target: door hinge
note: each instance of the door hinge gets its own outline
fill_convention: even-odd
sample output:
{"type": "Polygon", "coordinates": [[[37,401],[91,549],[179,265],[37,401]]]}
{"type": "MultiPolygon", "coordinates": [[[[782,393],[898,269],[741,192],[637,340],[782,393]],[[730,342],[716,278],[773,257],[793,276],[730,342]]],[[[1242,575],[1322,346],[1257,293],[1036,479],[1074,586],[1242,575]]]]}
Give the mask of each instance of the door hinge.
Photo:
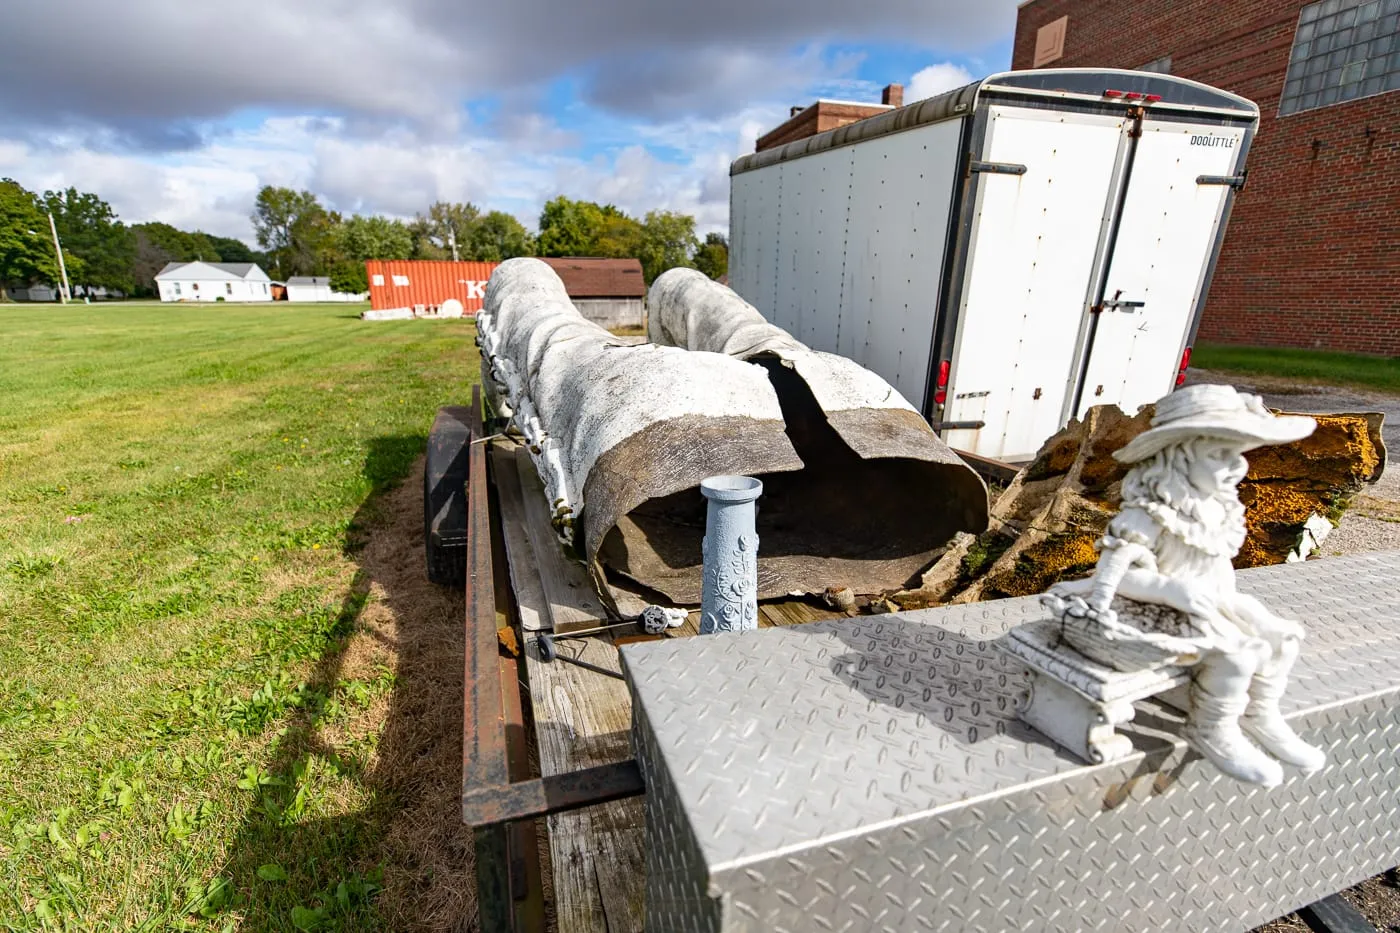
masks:
{"type": "Polygon", "coordinates": [[[1247,170],[1237,175],[1199,175],[1196,180],[1197,185],[1222,185],[1230,187],[1238,191],[1243,189],[1247,180],[1247,170]]]}
{"type": "Polygon", "coordinates": [[[1140,138],[1142,134],[1142,125],[1145,112],[1145,108],[1140,105],[1128,107],[1127,115],[1132,121],[1132,125],[1128,131],[1128,136],[1133,139],[1140,138]]]}
{"type": "Polygon", "coordinates": [[[969,164],[969,173],[977,173],[981,172],[997,174],[1024,175],[1027,171],[1027,167],[1022,164],[974,160],[969,164]]]}

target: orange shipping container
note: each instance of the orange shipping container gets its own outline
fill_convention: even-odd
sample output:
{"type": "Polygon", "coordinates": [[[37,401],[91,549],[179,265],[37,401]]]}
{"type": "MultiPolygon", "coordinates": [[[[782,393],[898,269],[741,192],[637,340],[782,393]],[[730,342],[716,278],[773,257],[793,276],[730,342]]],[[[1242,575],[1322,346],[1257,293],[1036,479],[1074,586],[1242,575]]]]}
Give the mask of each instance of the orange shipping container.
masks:
{"type": "Polygon", "coordinates": [[[386,261],[373,260],[365,262],[372,309],[383,310],[423,306],[426,311],[433,312],[447,299],[454,298],[461,302],[466,315],[473,315],[481,309],[487,282],[498,264],[493,262],[464,262],[417,260],[386,261]]]}

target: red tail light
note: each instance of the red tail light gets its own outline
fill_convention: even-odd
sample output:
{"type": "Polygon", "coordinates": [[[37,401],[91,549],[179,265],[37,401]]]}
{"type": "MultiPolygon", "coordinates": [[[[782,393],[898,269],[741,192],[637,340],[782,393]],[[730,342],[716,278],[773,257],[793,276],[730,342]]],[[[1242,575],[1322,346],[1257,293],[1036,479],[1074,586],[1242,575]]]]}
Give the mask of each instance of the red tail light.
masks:
{"type": "Polygon", "coordinates": [[[1142,99],[1145,95],[1140,92],[1128,92],[1123,95],[1126,100],[1137,100],[1142,99]]]}
{"type": "Polygon", "coordinates": [[[950,373],[950,360],[944,360],[940,362],[936,384],[936,390],[934,394],[934,399],[935,403],[941,405],[946,402],[947,394],[947,389],[950,373]]]}
{"type": "Polygon", "coordinates": [[[1147,94],[1144,98],[1145,102],[1150,103],[1158,102],[1162,100],[1162,96],[1159,94],[1147,94]]]}
{"type": "Polygon", "coordinates": [[[1121,98],[1124,96],[1124,92],[1119,90],[1107,89],[1103,93],[1103,97],[1112,99],[1121,98]]]}
{"type": "Polygon", "coordinates": [[[1175,383],[1178,388],[1186,383],[1186,376],[1192,353],[1192,348],[1189,346],[1183,350],[1175,383]]]}

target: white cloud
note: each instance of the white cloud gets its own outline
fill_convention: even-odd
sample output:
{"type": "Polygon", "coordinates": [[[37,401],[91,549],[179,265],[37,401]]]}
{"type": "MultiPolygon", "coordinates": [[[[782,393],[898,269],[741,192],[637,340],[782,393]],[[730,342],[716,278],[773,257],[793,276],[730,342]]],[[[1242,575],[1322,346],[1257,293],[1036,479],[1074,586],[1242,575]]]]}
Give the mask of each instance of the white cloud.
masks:
{"type": "Polygon", "coordinates": [[[341,133],[339,124],[319,118],[272,118],[249,130],[226,134],[203,148],[161,156],[98,151],[77,145],[56,147],[0,138],[0,177],[13,177],[34,191],[72,186],[100,194],[127,223],[157,220],[181,227],[254,241],[250,215],[258,189],[265,184],[309,188],[331,207],[346,213],[382,213],[408,219],[437,200],[472,201],[486,209],[506,210],[533,228],[544,201],[558,194],[612,203],[637,216],[655,208],[694,214],[702,232],[728,226],[728,164],[737,154],[751,150],[756,118],[750,110],[733,119],[687,123],[684,132],[659,126],[638,129],[635,144],[587,159],[559,149],[574,140],[548,121],[529,119],[526,137],[467,134],[453,142],[424,140],[402,130],[368,138],[341,133]],[[644,144],[660,139],[683,152],[677,161],[656,156],[644,144]]]}
{"type": "Polygon", "coordinates": [[[249,108],[364,115],[411,122],[419,128],[456,126],[462,100],[538,90],[564,75],[576,80],[583,99],[616,112],[651,116],[684,113],[715,115],[799,85],[829,64],[791,50],[864,42],[912,43],[945,53],[978,48],[1005,35],[1015,21],[1014,0],[870,0],[856,5],[844,0],[718,0],[705,4],[625,0],[565,3],[554,0],[404,0],[386,5],[380,0],[244,0],[238,4],[161,0],[11,0],[5,7],[6,51],[0,58],[0,111],[34,126],[75,126],[87,131],[114,130],[124,141],[158,149],[195,146],[188,122],[223,118],[249,108]]]}
{"type": "MultiPolygon", "coordinates": [[[[166,0],[16,0],[6,9],[7,52],[0,56],[0,173],[37,190],[71,185],[100,194],[128,223],[155,220],[252,241],[250,213],[257,190],[265,184],[310,188],[335,210],[411,216],[436,200],[472,200],[484,208],[507,210],[532,226],[544,201],[556,194],[613,202],[634,215],[658,208],[692,213],[702,233],[728,226],[728,164],[786,116],[788,106],[821,97],[875,99],[881,82],[860,79],[864,53],[840,50],[865,40],[920,43],[941,57],[994,40],[1014,23],[1014,0],[969,5],[950,0],[770,0],[714,0],[709,6],[618,0],[562,5],[553,0],[402,0],[387,7],[379,0],[247,0],[235,7],[166,0]],[[66,66],[55,73],[45,63],[62,58],[66,66]]],[[[970,81],[967,71],[947,60],[915,75],[906,99],[970,81]]]]}
{"type": "Polygon", "coordinates": [[[973,81],[974,77],[966,68],[951,62],[944,62],[931,65],[920,70],[911,79],[905,93],[905,101],[909,103],[931,97],[967,85],[973,81]]]}

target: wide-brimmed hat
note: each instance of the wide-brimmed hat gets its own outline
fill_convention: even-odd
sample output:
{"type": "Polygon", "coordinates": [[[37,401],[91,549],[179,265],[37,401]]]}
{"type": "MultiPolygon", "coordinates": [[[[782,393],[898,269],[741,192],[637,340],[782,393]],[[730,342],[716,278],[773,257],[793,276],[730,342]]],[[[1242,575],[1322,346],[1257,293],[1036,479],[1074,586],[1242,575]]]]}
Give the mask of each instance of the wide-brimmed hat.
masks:
{"type": "Polygon", "coordinates": [[[1274,415],[1263,404],[1259,396],[1239,392],[1228,385],[1196,385],[1177,390],[1159,401],[1149,429],[1131,440],[1113,455],[1122,463],[1134,463],[1147,459],[1171,444],[1194,437],[1206,437],[1232,442],[1243,452],[1262,446],[1294,442],[1310,435],[1316,427],[1315,419],[1303,416],[1274,415]]]}

